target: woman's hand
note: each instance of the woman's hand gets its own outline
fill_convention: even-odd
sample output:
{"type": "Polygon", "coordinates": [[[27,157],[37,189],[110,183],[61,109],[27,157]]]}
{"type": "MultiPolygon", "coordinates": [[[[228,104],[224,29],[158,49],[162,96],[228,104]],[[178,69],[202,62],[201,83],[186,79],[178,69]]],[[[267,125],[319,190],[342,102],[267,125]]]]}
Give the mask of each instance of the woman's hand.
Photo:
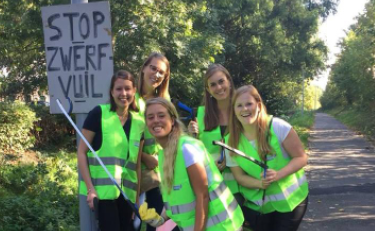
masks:
{"type": "Polygon", "coordinates": [[[158,165],[158,160],[156,156],[157,155],[151,155],[144,153],[142,153],[142,161],[146,166],[147,168],[151,170],[155,169],[158,165]]]}
{"type": "Polygon", "coordinates": [[[218,159],[216,162],[215,161],[217,167],[221,172],[225,169],[226,165],[226,160],[225,155],[221,163],[220,164],[218,159]]]}
{"type": "Polygon", "coordinates": [[[95,188],[90,188],[89,190],[88,188],[87,201],[87,202],[91,210],[94,210],[94,202],[93,202],[95,197],[98,198],[97,192],[96,192],[95,188]]]}
{"type": "Polygon", "coordinates": [[[264,178],[264,172],[261,173],[262,185],[267,188],[270,184],[274,182],[279,180],[278,175],[278,171],[271,169],[267,169],[266,174],[266,178],[264,178]]]}
{"type": "Polygon", "coordinates": [[[199,132],[198,123],[196,121],[192,120],[191,120],[188,126],[188,132],[190,135],[194,135],[196,136],[199,132]]]}

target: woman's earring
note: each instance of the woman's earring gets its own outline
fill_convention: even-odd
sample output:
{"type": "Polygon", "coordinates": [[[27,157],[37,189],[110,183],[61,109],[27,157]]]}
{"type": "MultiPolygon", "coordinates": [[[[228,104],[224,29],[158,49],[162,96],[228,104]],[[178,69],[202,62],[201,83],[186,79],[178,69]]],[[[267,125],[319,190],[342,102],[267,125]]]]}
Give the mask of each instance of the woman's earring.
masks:
{"type": "Polygon", "coordinates": [[[211,98],[214,96],[210,95],[210,99],[211,98]]]}

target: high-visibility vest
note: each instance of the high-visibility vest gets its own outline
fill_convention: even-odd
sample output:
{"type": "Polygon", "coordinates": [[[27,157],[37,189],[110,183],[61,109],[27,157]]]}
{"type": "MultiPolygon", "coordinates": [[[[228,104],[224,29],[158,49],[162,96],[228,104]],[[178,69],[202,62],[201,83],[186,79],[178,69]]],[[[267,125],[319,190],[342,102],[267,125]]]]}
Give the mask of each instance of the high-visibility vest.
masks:
{"type": "MultiPolygon", "coordinates": [[[[250,189],[240,185],[240,191],[246,200],[245,204],[248,208],[267,214],[275,211],[282,212],[290,212],[306,198],[308,194],[308,185],[305,174],[303,169],[301,169],[296,172],[285,177],[273,183],[266,189],[264,201],[263,200],[263,196],[264,190],[260,189],[250,189]]],[[[291,161],[291,157],[287,154],[283,154],[281,146],[274,131],[272,124],[270,130],[270,144],[275,153],[267,156],[267,164],[269,168],[278,171],[287,165],[291,161]]],[[[234,155],[233,158],[246,173],[252,177],[260,180],[263,169],[247,159],[234,155]]],[[[259,161],[262,161],[256,149],[241,132],[238,149],[245,153],[247,155],[254,158],[259,161]]]]}
{"type": "MultiPolygon", "coordinates": [[[[161,147],[160,145],[156,143],[156,141],[154,137],[150,132],[147,127],[145,127],[144,132],[144,138],[143,151],[144,153],[152,155],[153,154],[157,154],[161,147]]],[[[135,98],[137,106],[139,110],[139,113],[143,118],[144,116],[146,104],[144,100],[139,94],[138,91],[135,95],[135,98]]],[[[146,169],[147,168],[142,162],[141,167],[142,169],[146,169]]],[[[158,173],[159,172],[159,168],[157,167],[153,170],[158,173]]]]}
{"type": "MultiPolygon", "coordinates": [[[[135,204],[138,181],[136,170],[136,166],[141,136],[144,128],[144,119],[137,113],[131,112],[131,126],[129,136],[131,137],[127,138],[122,125],[116,112],[110,111],[110,107],[110,104],[100,105],[102,113],[101,124],[102,122],[102,145],[96,152],[111,174],[118,184],[122,186],[122,188],[129,199],[135,204]]],[[[90,150],[87,154],[91,179],[100,200],[101,199],[115,199],[119,197],[120,192],[110,179],[105,171],[96,159],[90,150]]],[[[87,195],[87,189],[84,181],[80,181],[80,195],[87,195]]]]}
{"type": "MultiPolygon", "coordinates": [[[[197,119],[199,131],[199,140],[201,140],[205,146],[207,151],[211,154],[212,157],[215,161],[219,159],[220,157],[221,152],[224,151],[221,147],[213,144],[213,141],[220,141],[223,139],[221,135],[221,131],[219,126],[210,131],[205,131],[204,117],[205,115],[205,107],[203,106],[199,106],[201,107],[198,107],[197,115],[197,119]]],[[[224,181],[231,191],[234,194],[239,192],[239,188],[238,184],[233,175],[229,167],[227,167],[223,170],[222,174],[224,179],[224,181]]]]}
{"type": "MultiPolygon", "coordinates": [[[[200,141],[188,136],[180,136],[174,169],[174,179],[172,188],[169,193],[162,187],[162,194],[167,216],[171,218],[178,226],[183,231],[189,230],[194,230],[195,218],[196,197],[190,182],[182,151],[183,144],[188,143],[197,147],[203,151],[197,155],[204,155],[204,164],[207,176],[208,182],[209,201],[208,208],[208,216],[206,226],[206,230],[214,231],[227,230],[239,230],[244,220],[242,211],[236,200],[230,190],[225,184],[221,175],[211,157],[205,150],[204,146],[200,141]]],[[[164,154],[162,149],[159,153],[159,162],[161,179],[163,182],[164,176],[163,168],[164,158],[164,154]]]]}

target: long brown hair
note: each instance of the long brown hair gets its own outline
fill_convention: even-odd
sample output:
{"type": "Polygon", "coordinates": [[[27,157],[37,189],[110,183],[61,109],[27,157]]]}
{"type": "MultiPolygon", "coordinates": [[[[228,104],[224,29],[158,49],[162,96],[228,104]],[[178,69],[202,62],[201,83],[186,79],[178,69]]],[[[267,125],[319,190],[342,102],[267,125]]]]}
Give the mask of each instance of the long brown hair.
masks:
{"type": "Polygon", "coordinates": [[[235,114],[235,109],[234,111],[236,100],[243,94],[248,94],[252,96],[256,101],[259,107],[259,112],[256,123],[256,141],[258,153],[261,159],[265,161],[265,156],[273,152],[273,150],[269,143],[267,139],[269,130],[268,127],[268,117],[267,110],[258,91],[254,86],[250,85],[246,85],[241,87],[235,91],[232,101],[232,104],[230,109],[229,126],[229,131],[230,135],[229,140],[229,144],[231,147],[238,148],[239,144],[240,136],[244,130],[241,124],[235,114]]]}
{"type": "Polygon", "coordinates": [[[232,78],[226,68],[219,64],[213,64],[211,65],[210,65],[206,72],[204,80],[205,89],[204,93],[205,115],[204,117],[205,131],[210,131],[214,129],[219,126],[220,121],[219,120],[219,112],[217,100],[213,97],[212,98],[210,94],[208,91],[208,79],[216,73],[219,72],[223,72],[230,84],[230,88],[229,97],[231,102],[231,98],[232,100],[234,90],[234,86],[232,78]]]}
{"type": "MultiPolygon", "coordinates": [[[[135,80],[132,74],[129,72],[125,70],[119,70],[112,76],[110,86],[109,92],[110,100],[110,111],[114,111],[115,112],[117,108],[117,106],[111,93],[114,87],[114,85],[117,79],[121,79],[131,81],[134,88],[135,86],[136,88],[135,80]]],[[[134,97],[133,96],[133,100],[129,106],[129,108],[130,110],[138,112],[138,109],[136,105],[134,97]]]]}
{"type": "Polygon", "coordinates": [[[146,105],[145,115],[147,115],[147,110],[149,106],[153,105],[158,104],[162,106],[167,109],[168,113],[174,122],[172,129],[168,136],[168,146],[164,150],[164,162],[163,166],[164,178],[162,181],[162,187],[169,193],[171,191],[174,179],[174,171],[177,153],[178,143],[180,136],[184,134],[183,129],[184,131],[184,125],[180,122],[178,114],[176,109],[174,105],[169,101],[163,98],[159,97],[158,98],[154,98],[147,100],[146,105]]]}
{"type": "Polygon", "coordinates": [[[166,64],[167,68],[167,69],[164,75],[164,78],[161,84],[155,89],[154,96],[157,97],[170,98],[169,94],[169,90],[170,70],[170,65],[168,59],[163,55],[161,53],[153,52],[148,57],[142,66],[139,73],[138,86],[137,91],[139,95],[143,97],[142,93],[143,91],[144,73],[143,72],[145,68],[149,65],[154,58],[162,61],[166,64]]]}

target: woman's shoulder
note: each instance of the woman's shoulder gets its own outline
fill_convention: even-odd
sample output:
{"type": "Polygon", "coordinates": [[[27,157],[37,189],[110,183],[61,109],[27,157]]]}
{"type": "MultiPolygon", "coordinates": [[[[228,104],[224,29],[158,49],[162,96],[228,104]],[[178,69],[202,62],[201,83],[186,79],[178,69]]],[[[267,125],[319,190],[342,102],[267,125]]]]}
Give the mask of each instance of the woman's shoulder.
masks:
{"type": "Polygon", "coordinates": [[[272,125],[275,126],[282,126],[291,127],[291,124],[285,120],[279,117],[273,117],[272,121],[272,125]]]}
{"type": "Polygon", "coordinates": [[[290,131],[292,127],[290,123],[289,123],[283,119],[278,117],[274,117],[272,123],[273,129],[276,135],[282,143],[290,131]]]}

